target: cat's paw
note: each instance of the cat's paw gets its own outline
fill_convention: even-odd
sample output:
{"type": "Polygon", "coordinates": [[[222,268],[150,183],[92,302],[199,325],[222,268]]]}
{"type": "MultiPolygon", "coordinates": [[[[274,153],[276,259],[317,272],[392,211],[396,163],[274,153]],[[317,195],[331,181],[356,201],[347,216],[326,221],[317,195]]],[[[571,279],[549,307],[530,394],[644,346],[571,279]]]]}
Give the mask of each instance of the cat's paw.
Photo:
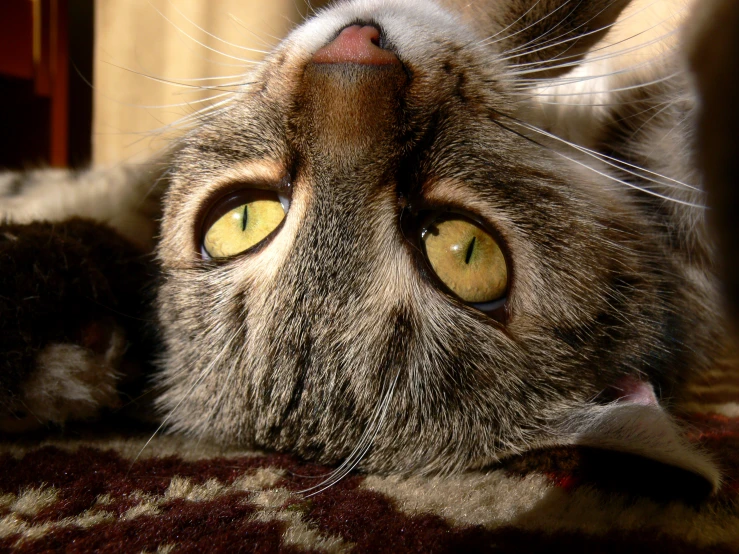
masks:
{"type": "Polygon", "coordinates": [[[13,433],[29,431],[47,425],[61,425],[67,422],[95,418],[103,409],[114,409],[120,407],[118,385],[121,378],[119,371],[126,348],[126,342],[123,331],[117,327],[107,328],[96,324],[87,330],[88,344],[54,343],[47,345],[36,357],[34,368],[7,407],[7,413],[0,415],[0,431],[13,433]]]}
{"type": "Polygon", "coordinates": [[[89,220],[74,219],[58,223],[0,224],[0,384],[0,431],[22,431],[36,427],[95,417],[101,410],[118,406],[118,387],[133,383],[145,365],[150,353],[145,331],[148,308],[147,290],[154,273],[150,258],[111,228],[89,220]]]}

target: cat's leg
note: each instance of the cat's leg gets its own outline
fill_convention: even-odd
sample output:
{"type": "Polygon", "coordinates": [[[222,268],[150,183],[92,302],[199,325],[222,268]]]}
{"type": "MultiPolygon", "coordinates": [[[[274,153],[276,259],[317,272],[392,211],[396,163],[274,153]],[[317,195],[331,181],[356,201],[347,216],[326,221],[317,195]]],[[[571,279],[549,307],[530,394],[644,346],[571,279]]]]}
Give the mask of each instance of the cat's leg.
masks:
{"type": "Polygon", "coordinates": [[[108,225],[141,249],[151,251],[157,233],[156,224],[160,215],[160,199],[165,188],[169,158],[165,156],[150,163],[135,166],[123,165],[112,168],[77,171],[62,169],[39,169],[23,172],[0,172],[0,220],[16,223],[28,223],[36,221],[60,222],[75,217],[90,219],[108,225]]]}

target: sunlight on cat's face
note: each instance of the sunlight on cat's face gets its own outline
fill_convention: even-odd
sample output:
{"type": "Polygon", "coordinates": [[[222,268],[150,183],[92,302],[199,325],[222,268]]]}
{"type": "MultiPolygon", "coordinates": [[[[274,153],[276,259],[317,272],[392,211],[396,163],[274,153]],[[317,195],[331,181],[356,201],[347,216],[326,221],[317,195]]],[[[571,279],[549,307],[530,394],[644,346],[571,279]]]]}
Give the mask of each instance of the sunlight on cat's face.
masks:
{"type": "Polygon", "coordinates": [[[451,469],[482,466],[503,455],[550,440],[553,422],[629,375],[644,375],[662,385],[666,369],[677,370],[691,362],[686,346],[692,340],[685,285],[659,240],[622,189],[512,129],[528,111],[506,64],[507,50],[527,41],[485,45],[484,38],[429,2],[346,2],[303,25],[276,50],[226,109],[191,133],[176,159],[172,186],[167,198],[159,253],[165,275],[158,300],[167,351],[162,404],[172,428],[217,440],[288,450],[319,460],[384,470],[451,469]],[[370,41],[360,57],[350,46],[363,37],[370,41]]]}

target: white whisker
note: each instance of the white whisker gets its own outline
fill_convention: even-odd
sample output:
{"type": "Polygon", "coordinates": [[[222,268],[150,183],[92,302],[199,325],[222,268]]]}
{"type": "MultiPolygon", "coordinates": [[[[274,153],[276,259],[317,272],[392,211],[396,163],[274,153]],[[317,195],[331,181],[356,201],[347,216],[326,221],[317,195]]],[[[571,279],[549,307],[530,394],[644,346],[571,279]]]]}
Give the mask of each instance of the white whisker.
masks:
{"type": "MultiPolygon", "coordinates": [[[[508,40],[513,37],[524,32],[541,23],[569,4],[573,0],[565,0],[565,2],[553,10],[543,16],[536,21],[521,29],[512,34],[492,42],[484,42],[480,44],[483,46],[488,46],[502,41],[503,40],[508,40]]],[[[535,39],[517,47],[511,49],[508,51],[524,48],[536,40],[538,40],[545,35],[540,35],[535,39]]],[[[566,18],[565,16],[562,21],[558,23],[551,29],[546,32],[551,32],[557,28],[566,18]]]]}
{"type": "MultiPolygon", "coordinates": [[[[557,92],[555,95],[559,97],[584,96],[600,94],[610,94],[616,92],[624,92],[662,83],[675,78],[682,74],[682,72],[675,72],[666,76],[650,81],[624,87],[619,87],[606,90],[581,91],[577,92],[563,93],[557,92]]],[[[524,96],[528,98],[542,96],[547,97],[553,95],[549,93],[539,93],[531,92],[527,93],[523,92],[512,92],[513,96],[524,96]]]]}
{"type": "Polygon", "coordinates": [[[155,6],[153,4],[150,0],[149,5],[166,21],[176,30],[184,36],[196,44],[210,51],[229,59],[235,60],[245,64],[252,63],[260,63],[247,58],[243,58],[231,55],[214,48],[198,40],[189,34],[177,25],[168,17],[155,6]]]}
{"type": "MultiPolygon", "coordinates": [[[[510,49],[502,54],[506,54],[519,53],[515,57],[525,56],[538,51],[542,49],[546,49],[582,37],[588,36],[591,34],[601,32],[608,29],[614,25],[613,23],[605,25],[595,30],[577,35],[568,39],[562,39],[564,34],[551,38],[545,41],[540,40],[561,25],[574,11],[571,12],[556,25],[546,33],[538,36],[527,43],[518,46],[510,49]],[[538,47],[551,42],[555,40],[555,44],[551,44],[545,48],[538,48],[534,50],[525,50],[530,46],[538,47]]],[[[568,33],[571,33],[585,26],[596,17],[608,8],[604,8],[588,20],[582,23],[573,29],[569,29],[568,33]]],[[[555,9],[551,14],[556,12],[555,9]]]]}
{"type": "Polygon", "coordinates": [[[220,42],[229,46],[250,52],[266,55],[270,52],[246,47],[227,41],[208,31],[194,22],[194,21],[189,18],[170,0],[168,0],[168,4],[186,21],[203,33],[210,37],[215,39],[220,42]]]}
{"type": "Polygon", "coordinates": [[[274,46],[274,43],[278,43],[282,38],[272,35],[264,34],[275,42],[272,44],[262,38],[251,30],[248,25],[234,14],[229,12],[228,17],[238,26],[245,30],[251,35],[268,47],[271,48],[274,46]]]}
{"type": "MultiPolygon", "coordinates": [[[[568,42],[578,40],[582,37],[608,30],[616,26],[620,26],[630,19],[640,14],[656,4],[661,0],[654,0],[652,3],[647,5],[619,20],[588,32],[564,39],[552,45],[546,46],[551,40],[558,40],[556,39],[551,39],[542,43],[535,43],[535,46],[544,46],[535,50],[528,51],[513,57],[519,57],[533,53],[568,42]]],[[[662,20],[648,28],[633,34],[626,38],[615,42],[609,42],[600,47],[591,49],[587,52],[590,54],[606,49],[610,49],[617,45],[635,38],[664,24],[666,20],[662,20]]],[[[537,65],[549,63],[549,61],[540,61],[536,62],[530,62],[512,65],[511,67],[519,67],[537,65]]],[[[559,55],[557,59],[579,58],[578,55],[561,57],[559,55]]],[[[595,60],[589,57],[585,60],[580,63],[589,63],[595,60]]],[[[657,39],[661,40],[674,33],[670,32],[657,39]]],[[[620,51],[613,54],[614,56],[626,53],[625,51],[620,51]]],[[[511,49],[503,54],[509,54],[516,49],[511,49]]],[[[638,48],[651,44],[651,42],[640,46],[638,48]]],[[[563,67],[563,65],[557,65],[556,67],[563,67]]]]}
{"type": "Polygon", "coordinates": [[[399,370],[383,396],[380,404],[368,423],[357,444],[354,449],[347,457],[341,465],[329,474],[329,477],[317,484],[304,490],[298,491],[299,494],[304,494],[308,497],[318,494],[329,488],[344,478],[351,473],[361,461],[372,446],[377,435],[383,426],[387,413],[400,374],[399,370]]]}
{"type": "MultiPolygon", "coordinates": [[[[212,86],[194,85],[164,78],[155,76],[135,70],[110,62],[104,62],[115,67],[153,81],[169,85],[192,89],[203,90],[211,90],[227,92],[235,92],[216,85],[212,86]]],[[[242,86],[251,83],[243,83],[239,86],[242,86]]]]}
{"type": "MultiPolygon", "coordinates": [[[[649,46],[662,42],[671,36],[675,36],[675,30],[670,32],[650,40],[650,41],[643,43],[624,49],[598,56],[588,57],[583,60],[578,60],[553,66],[539,67],[531,69],[509,71],[508,73],[516,76],[548,71],[554,68],[577,67],[592,63],[611,59],[628,54],[640,51],[649,46]]],[[[666,51],[663,55],[653,57],[649,60],[659,60],[669,55],[666,51]]],[[[559,80],[577,79],[564,77],[559,80]]],[[[502,58],[503,62],[512,58],[502,58]]],[[[518,66],[522,66],[526,64],[518,64],[518,66]]],[[[536,62],[540,64],[546,62],[536,62]]],[[[509,66],[514,68],[514,65],[509,66]]]]}
{"type": "MultiPolygon", "coordinates": [[[[531,131],[562,143],[588,156],[596,159],[610,166],[650,182],[670,188],[676,188],[681,187],[698,192],[703,192],[696,187],[651,171],[646,170],[635,165],[594,151],[571,142],[529,124],[519,121],[512,117],[506,116],[512,123],[531,131]],[[621,165],[653,175],[671,182],[671,184],[652,179],[634,171],[623,167],[621,165]]],[[[551,149],[557,155],[608,179],[633,189],[638,190],[646,194],[657,197],[666,201],[684,205],[692,208],[705,209],[705,206],[686,201],[668,196],[647,188],[642,187],[601,171],[561,152],[551,149]]]]}
{"type": "Polygon", "coordinates": [[[511,28],[523,19],[527,15],[538,6],[538,4],[543,0],[537,0],[534,4],[520,16],[514,21],[490,37],[478,42],[475,46],[487,46],[492,45],[516,35],[524,31],[522,30],[517,32],[511,35],[507,35],[498,40],[493,40],[501,34],[511,28]]]}
{"type": "MultiPolygon", "coordinates": [[[[188,390],[177,403],[168,413],[138,453],[131,463],[131,468],[136,463],[144,451],[151,442],[161,431],[168,423],[185,400],[187,400],[195,389],[198,386],[206,379],[220,361],[227,349],[224,346],[216,357],[204,368],[188,390]]],[[[227,346],[230,346],[230,342],[226,340],[227,346]]]]}

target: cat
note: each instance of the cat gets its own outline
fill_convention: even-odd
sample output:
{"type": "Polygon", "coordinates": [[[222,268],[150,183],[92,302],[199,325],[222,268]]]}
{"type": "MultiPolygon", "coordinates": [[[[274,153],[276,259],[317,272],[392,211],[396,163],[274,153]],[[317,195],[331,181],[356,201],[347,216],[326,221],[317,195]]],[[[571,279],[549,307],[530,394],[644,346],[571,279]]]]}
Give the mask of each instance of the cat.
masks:
{"type": "MultiPolygon", "coordinates": [[[[471,3],[410,0],[347,0],[322,11],[299,26],[267,57],[225,109],[195,126],[167,155],[157,256],[160,274],[155,305],[162,342],[157,379],[162,425],[173,431],[226,444],[276,449],[340,467],[337,476],[355,468],[383,472],[447,472],[479,468],[530,448],[576,443],[622,449],[683,466],[718,484],[719,474],[709,461],[687,446],[662,406],[673,403],[690,377],[710,368],[727,344],[717,258],[707,223],[695,138],[698,103],[689,68],[683,24],[693,9],[681,2],[621,1],[491,0],[471,3]]],[[[141,197],[147,180],[136,176],[126,198],[141,197]]],[[[22,209],[4,203],[6,219],[23,223],[22,209]]],[[[99,362],[94,372],[116,373],[116,362],[99,362]]]]}

